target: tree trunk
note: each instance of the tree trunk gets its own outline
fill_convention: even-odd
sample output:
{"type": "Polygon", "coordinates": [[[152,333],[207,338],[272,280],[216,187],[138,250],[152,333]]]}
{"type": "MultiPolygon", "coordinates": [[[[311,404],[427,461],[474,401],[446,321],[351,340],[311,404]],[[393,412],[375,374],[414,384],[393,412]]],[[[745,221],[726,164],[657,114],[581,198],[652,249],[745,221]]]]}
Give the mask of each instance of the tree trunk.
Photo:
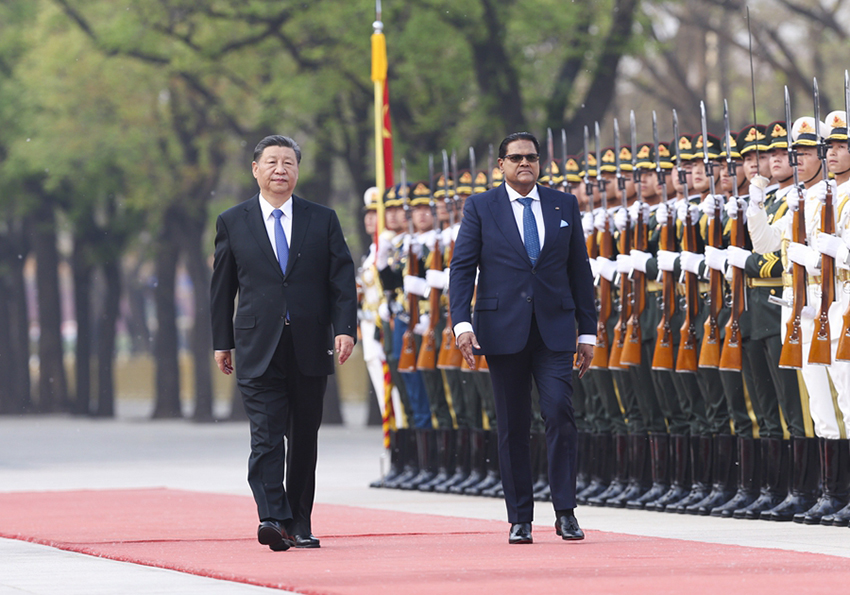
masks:
{"type": "Polygon", "coordinates": [[[106,289],[101,311],[98,320],[97,360],[98,364],[97,373],[98,382],[96,416],[101,417],[115,417],[114,373],[114,355],[116,339],[116,323],[118,318],[121,293],[121,273],[120,260],[117,256],[113,259],[105,263],[102,268],[106,284],[106,289]]]}
{"type": "Polygon", "coordinates": [[[155,266],[157,281],[155,292],[157,327],[154,343],[154,356],[156,368],[156,399],[153,418],[175,418],[182,417],[180,398],[180,379],[178,337],[176,321],[175,287],[178,256],[178,244],[175,239],[180,230],[172,229],[176,227],[173,215],[169,209],[163,216],[162,228],[155,258],[155,266]]]}
{"type": "Polygon", "coordinates": [[[203,225],[190,225],[191,231],[184,234],[184,253],[186,266],[192,282],[193,291],[194,315],[193,326],[190,337],[195,383],[195,406],[193,416],[194,421],[213,421],[213,393],[211,360],[213,356],[213,346],[211,333],[209,288],[210,284],[209,267],[201,247],[203,232],[203,225]]]}
{"type": "MultiPolygon", "coordinates": [[[[7,409],[9,413],[18,414],[33,411],[29,362],[31,350],[29,335],[29,321],[24,268],[29,251],[28,243],[25,238],[29,237],[27,230],[28,225],[24,223],[10,235],[11,252],[9,252],[8,271],[4,293],[8,301],[10,350],[9,354],[10,366],[3,369],[9,380],[9,388],[10,400],[7,409]]],[[[16,222],[12,221],[9,226],[14,226],[16,222]]]]}
{"type": "Polygon", "coordinates": [[[61,329],[61,303],[59,289],[58,271],[59,259],[56,241],[54,213],[50,204],[44,204],[41,208],[35,228],[34,240],[37,263],[38,311],[40,329],[39,348],[39,400],[38,407],[41,412],[50,412],[64,409],[67,405],[67,388],[63,357],[63,349],[61,329]]]}
{"type": "Polygon", "coordinates": [[[71,411],[78,414],[88,414],[90,409],[91,391],[91,357],[92,333],[90,317],[91,305],[90,285],[92,276],[92,267],[90,263],[89,252],[82,238],[77,238],[74,247],[72,258],[75,315],[77,328],[75,352],[75,395],[71,411]]]}

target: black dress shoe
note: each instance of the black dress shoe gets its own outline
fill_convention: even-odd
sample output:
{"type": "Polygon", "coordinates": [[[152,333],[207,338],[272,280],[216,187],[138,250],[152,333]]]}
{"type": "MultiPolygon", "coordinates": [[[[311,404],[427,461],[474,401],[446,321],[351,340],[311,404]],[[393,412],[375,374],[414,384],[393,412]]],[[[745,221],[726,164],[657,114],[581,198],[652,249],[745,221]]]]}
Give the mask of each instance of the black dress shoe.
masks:
{"type": "Polygon", "coordinates": [[[320,548],[320,540],[311,534],[307,535],[296,535],[292,536],[295,543],[295,548],[320,548]]]}
{"type": "Polygon", "coordinates": [[[260,544],[267,545],[274,551],[285,551],[295,544],[283,528],[282,524],[276,521],[268,520],[261,522],[258,528],[258,540],[260,544]]]}
{"type": "Polygon", "coordinates": [[[565,540],[583,540],[585,536],[579,525],[575,516],[573,515],[563,515],[558,517],[555,524],[556,534],[560,536],[565,540]]]}
{"type": "Polygon", "coordinates": [[[531,532],[531,523],[513,523],[511,527],[509,535],[509,544],[529,544],[533,543],[531,532]]]}

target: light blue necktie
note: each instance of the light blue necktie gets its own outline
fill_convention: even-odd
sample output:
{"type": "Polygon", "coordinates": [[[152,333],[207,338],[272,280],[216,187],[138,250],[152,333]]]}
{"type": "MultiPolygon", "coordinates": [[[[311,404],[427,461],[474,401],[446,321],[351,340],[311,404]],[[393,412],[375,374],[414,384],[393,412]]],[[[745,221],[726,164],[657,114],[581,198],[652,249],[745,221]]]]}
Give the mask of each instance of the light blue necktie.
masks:
{"type": "Polygon", "coordinates": [[[540,247],[538,231],[536,219],[532,210],[531,205],[534,199],[530,197],[524,197],[516,199],[524,206],[523,215],[523,222],[524,242],[527,253],[533,265],[536,264],[540,251],[540,247]]]}
{"type": "Polygon", "coordinates": [[[281,223],[281,218],[283,214],[280,209],[275,209],[272,213],[275,219],[274,229],[276,248],[277,246],[277,256],[281,270],[285,275],[289,254],[289,249],[285,233],[281,223]]]}

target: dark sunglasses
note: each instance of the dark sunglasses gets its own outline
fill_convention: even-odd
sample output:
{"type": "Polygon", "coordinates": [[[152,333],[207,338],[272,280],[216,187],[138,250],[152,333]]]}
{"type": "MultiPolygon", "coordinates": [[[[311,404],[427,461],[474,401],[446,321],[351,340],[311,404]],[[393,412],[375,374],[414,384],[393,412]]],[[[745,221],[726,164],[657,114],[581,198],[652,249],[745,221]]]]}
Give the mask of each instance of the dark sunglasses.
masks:
{"type": "Polygon", "coordinates": [[[505,159],[517,164],[520,163],[524,158],[530,163],[534,163],[538,162],[540,157],[539,154],[510,154],[505,156],[505,159]]]}

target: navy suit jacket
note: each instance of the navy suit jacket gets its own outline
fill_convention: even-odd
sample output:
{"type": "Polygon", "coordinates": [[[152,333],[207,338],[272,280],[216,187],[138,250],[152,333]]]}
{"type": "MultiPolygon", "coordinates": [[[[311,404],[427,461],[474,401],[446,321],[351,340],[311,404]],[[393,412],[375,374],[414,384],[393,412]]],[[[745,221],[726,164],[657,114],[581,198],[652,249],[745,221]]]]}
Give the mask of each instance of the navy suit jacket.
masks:
{"type": "Polygon", "coordinates": [[[301,373],[310,376],[328,375],[334,372],[334,335],[346,334],[356,338],[356,289],[353,263],[336,214],[333,210],[292,195],[292,232],[286,275],[282,272],[269,240],[258,199],[257,195],[223,212],[216,221],[215,258],[211,284],[211,310],[214,350],[236,349],[236,374],[239,379],[260,377],[266,370],[278,345],[285,322],[285,314],[289,312],[297,363],[301,373]],[[233,305],[238,292],[238,309],[233,305]]]}
{"type": "Polygon", "coordinates": [[[450,266],[450,305],[453,324],[471,321],[483,355],[500,355],[518,353],[526,346],[534,313],[542,340],[550,350],[575,352],[578,334],[595,334],[597,317],[592,276],[582,230],[579,206],[575,196],[538,186],[545,231],[544,242],[537,263],[533,266],[522,241],[506,188],[502,185],[466,200],[463,218],[450,266]],[[470,310],[477,270],[480,269],[473,317],[470,310]]]}

